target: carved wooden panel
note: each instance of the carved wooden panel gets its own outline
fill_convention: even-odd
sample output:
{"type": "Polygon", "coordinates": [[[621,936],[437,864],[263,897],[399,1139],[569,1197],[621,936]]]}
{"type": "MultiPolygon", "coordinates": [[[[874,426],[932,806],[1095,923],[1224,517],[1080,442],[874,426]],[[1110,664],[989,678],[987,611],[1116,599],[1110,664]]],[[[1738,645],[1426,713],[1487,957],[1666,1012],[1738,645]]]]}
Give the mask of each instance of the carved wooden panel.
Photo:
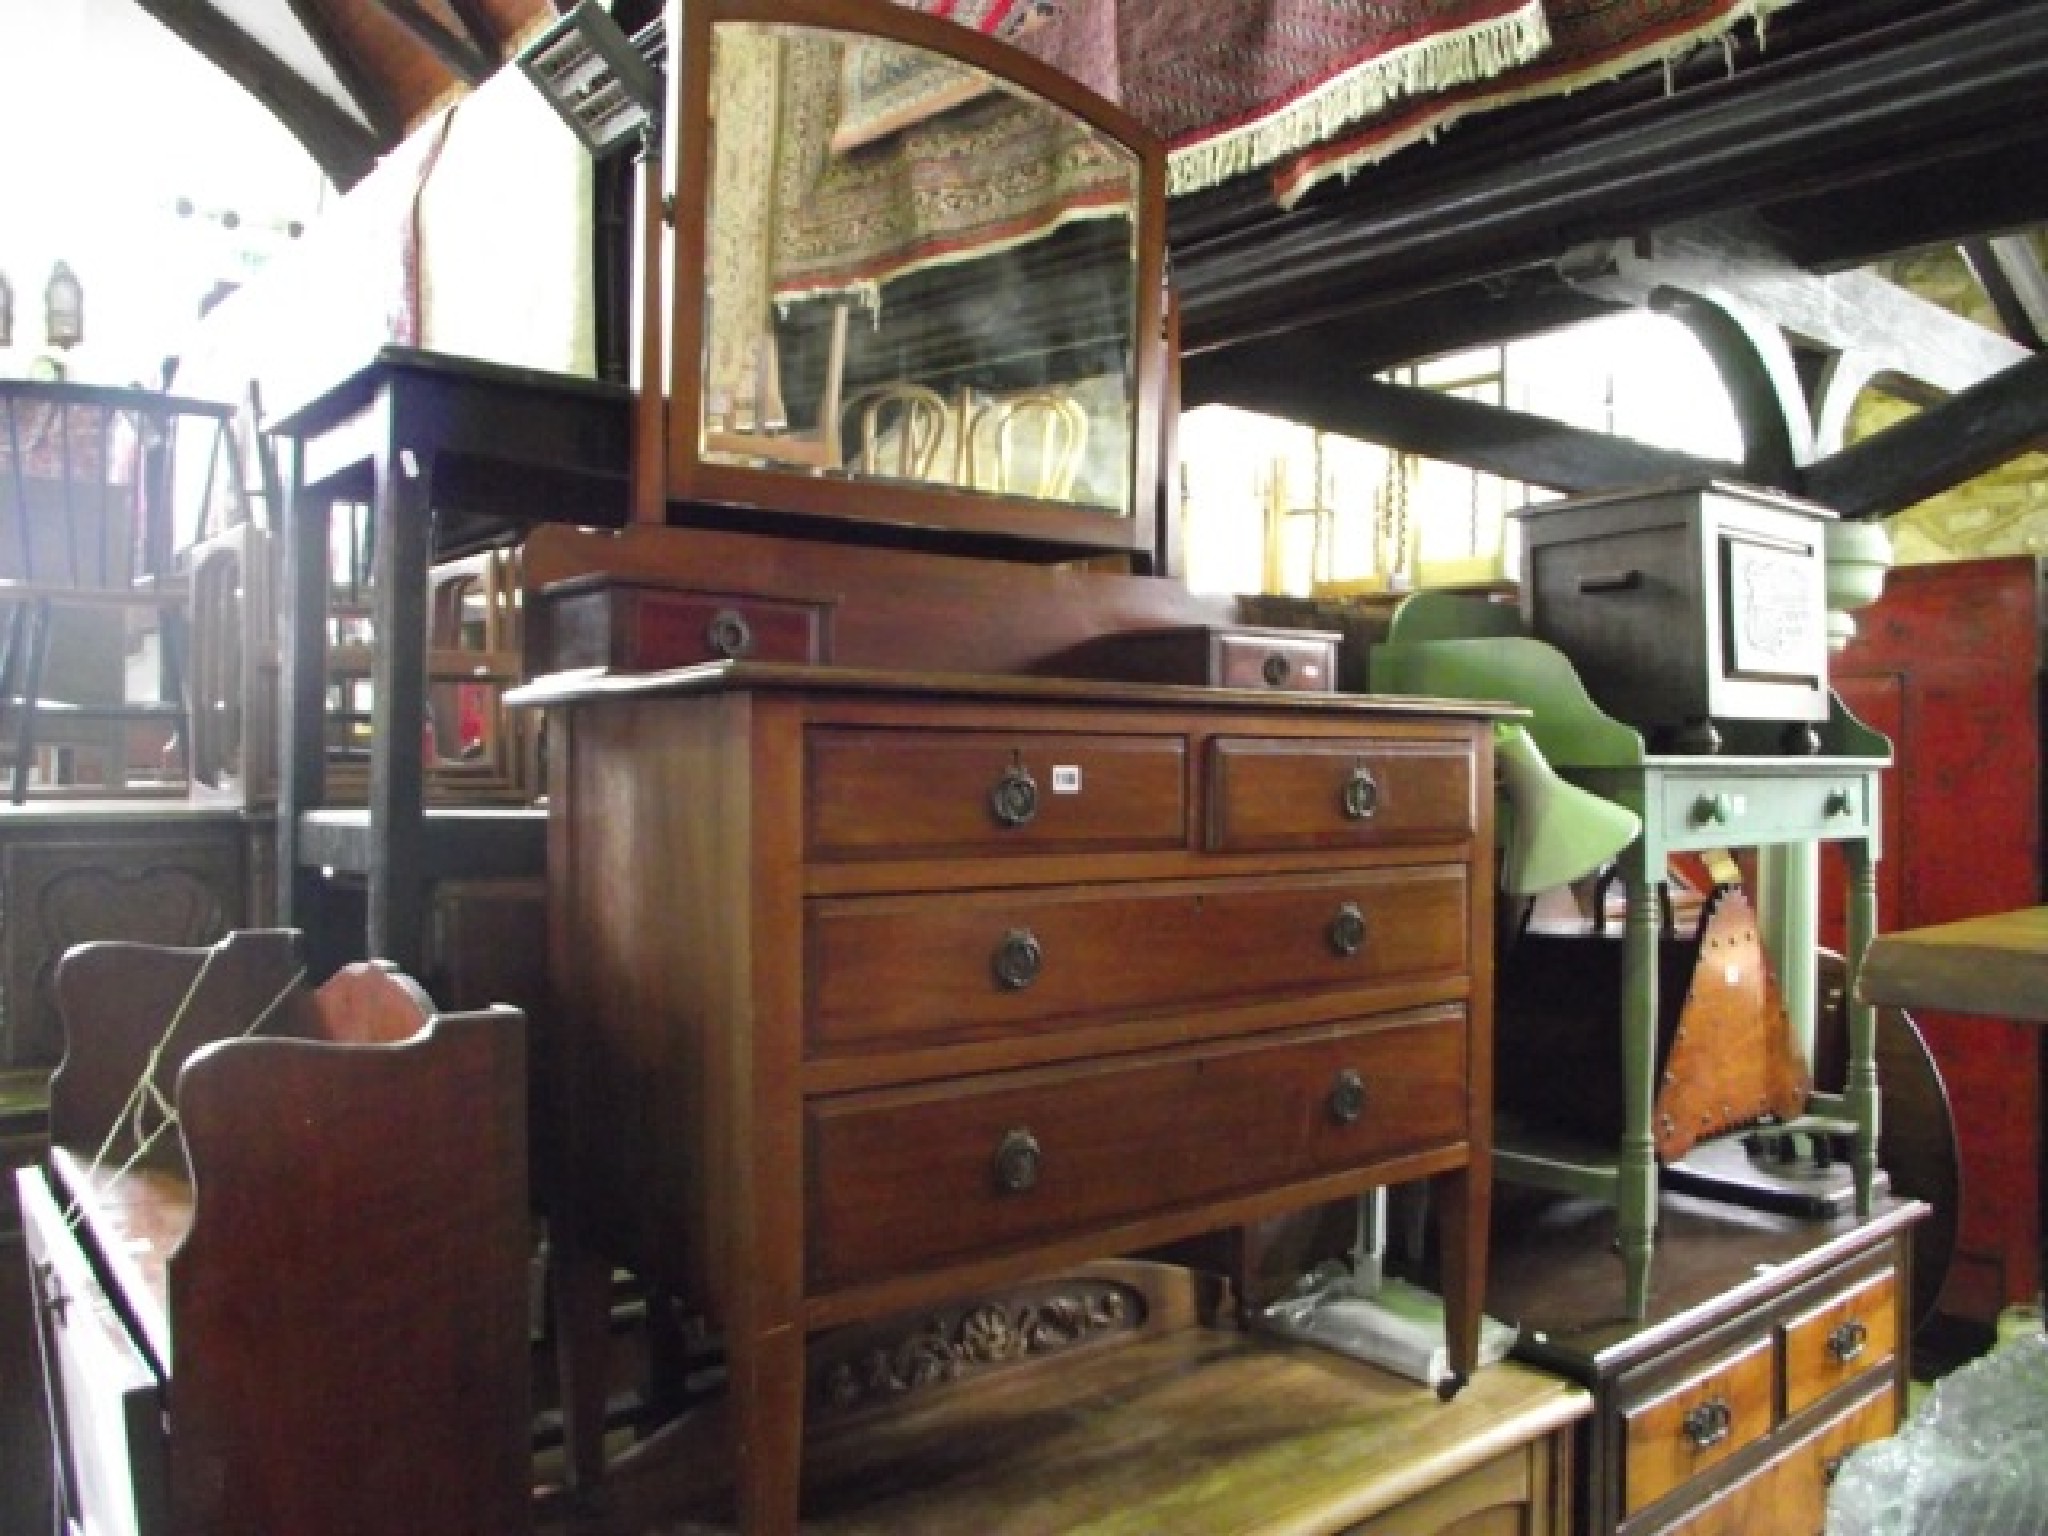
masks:
{"type": "Polygon", "coordinates": [[[0,1069],[49,1068],[61,1058],[64,1038],[49,987],[56,962],[69,947],[85,941],[114,938],[169,945],[212,943],[243,919],[244,864],[238,822],[225,819],[186,831],[166,834],[158,823],[136,829],[145,835],[95,829],[68,840],[12,842],[0,848],[0,1069]]]}

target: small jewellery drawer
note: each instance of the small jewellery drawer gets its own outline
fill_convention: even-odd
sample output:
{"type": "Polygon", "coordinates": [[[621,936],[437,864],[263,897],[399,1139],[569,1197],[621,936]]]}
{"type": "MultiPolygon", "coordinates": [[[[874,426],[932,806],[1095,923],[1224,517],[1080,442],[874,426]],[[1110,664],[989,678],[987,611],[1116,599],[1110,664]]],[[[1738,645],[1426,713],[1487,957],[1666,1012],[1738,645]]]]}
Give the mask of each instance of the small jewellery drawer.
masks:
{"type": "Polygon", "coordinates": [[[1021,1026],[1317,994],[1401,981],[1459,979],[1469,967],[1467,867],[1453,864],[1240,880],[815,900],[806,907],[809,1045],[819,1052],[975,1038],[1021,1026]]]}
{"type": "Polygon", "coordinates": [[[1128,735],[991,730],[899,729],[831,726],[807,732],[808,846],[812,858],[920,858],[1015,852],[1097,851],[1183,847],[1186,840],[1187,747],[1182,735],[1128,735]]]}
{"type": "Polygon", "coordinates": [[[806,1106],[809,1289],[822,1291],[996,1253],[1332,1173],[1404,1152],[1458,1143],[1467,1133],[1466,1026],[1462,1010],[1445,1009],[1056,1068],[1041,1068],[819,1098],[806,1106]]]}
{"type": "Polygon", "coordinates": [[[1058,675],[1189,685],[1216,685],[1262,691],[1331,692],[1336,685],[1339,633],[1294,628],[1196,625],[1143,630],[1125,630],[1104,634],[1048,659],[1048,669],[1058,675]]]}
{"type": "Polygon", "coordinates": [[[1302,692],[1331,691],[1335,686],[1337,638],[1333,635],[1297,634],[1269,631],[1225,632],[1215,636],[1216,680],[1222,686],[1302,692]]]}
{"type": "Polygon", "coordinates": [[[829,607],[823,604],[728,593],[638,588],[628,585],[609,585],[602,588],[550,596],[545,605],[546,670],[599,665],[622,671],[655,671],[715,661],[742,660],[800,664],[830,660],[829,607]]]}
{"type": "Polygon", "coordinates": [[[1774,1426],[1775,1366],[1774,1340],[1767,1336],[1754,1340],[1735,1354],[1723,1356],[1672,1390],[1622,1414],[1625,1455],[1623,1496],[1626,1513],[1633,1514],[1768,1433],[1774,1426]]]}
{"type": "Polygon", "coordinates": [[[1788,1417],[1802,1411],[1845,1383],[1893,1362],[1897,1345],[1897,1275],[1888,1269],[1782,1323],[1785,1367],[1785,1410],[1788,1417]]]}
{"type": "Polygon", "coordinates": [[[1476,830],[1478,813],[1473,752],[1462,742],[1357,739],[1309,740],[1218,737],[1209,744],[1206,842],[1213,852],[1239,852],[1359,848],[1468,837],[1476,830]]]}

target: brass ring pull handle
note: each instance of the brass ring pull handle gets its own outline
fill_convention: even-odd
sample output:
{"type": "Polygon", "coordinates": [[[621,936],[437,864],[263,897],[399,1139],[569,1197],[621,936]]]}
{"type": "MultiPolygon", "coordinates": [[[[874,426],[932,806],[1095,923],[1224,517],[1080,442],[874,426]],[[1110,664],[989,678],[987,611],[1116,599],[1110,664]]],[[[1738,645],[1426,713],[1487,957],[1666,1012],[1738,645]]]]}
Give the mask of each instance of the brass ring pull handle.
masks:
{"type": "Polygon", "coordinates": [[[707,646],[715,655],[730,659],[740,659],[752,652],[754,641],[751,627],[743,614],[734,609],[727,608],[717,611],[707,624],[705,638],[707,646]]]}
{"type": "Polygon", "coordinates": [[[1860,1320],[1852,1318],[1841,1323],[1829,1333],[1826,1343],[1827,1354],[1838,1364],[1846,1365],[1856,1360],[1863,1354],[1868,1342],[1868,1328],[1860,1320]]]}
{"type": "Polygon", "coordinates": [[[1038,1139],[1026,1128],[1016,1128],[1005,1132],[998,1145],[994,1161],[994,1174],[999,1191],[1006,1194],[1020,1194],[1030,1191],[1037,1183],[1042,1162],[1042,1152],[1038,1139]]]}
{"type": "Polygon", "coordinates": [[[1339,956],[1349,958],[1357,955],[1362,949],[1367,937],[1367,925],[1363,914],[1357,903],[1347,902],[1342,904],[1328,926],[1327,937],[1332,951],[1339,956]]]}
{"type": "Polygon", "coordinates": [[[1354,1069],[1347,1068],[1339,1071],[1334,1079],[1327,1098],[1328,1113],[1335,1124],[1348,1126],[1357,1123],[1362,1117],[1366,1103],[1366,1088],[1361,1074],[1354,1069]]]}
{"type": "Polygon", "coordinates": [[[1037,813],[1039,801],[1038,788],[1028,769],[1020,763],[1014,763],[1003,772],[990,794],[991,810],[997,821],[1005,827],[1021,827],[1031,822],[1037,813]]]}
{"type": "Polygon", "coordinates": [[[1291,677],[1292,665],[1288,656],[1284,652],[1275,651],[1267,654],[1262,664],[1261,673],[1266,685],[1276,688],[1284,687],[1291,677]]]}
{"type": "Polygon", "coordinates": [[[1012,929],[1006,933],[996,948],[992,961],[993,973],[1000,986],[1006,990],[1021,991],[1031,986],[1041,973],[1044,958],[1041,944],[1028,929],[1012,929]]]}
{"type": "Polygon", "coordinates": [[[1704,1450],[1725,1442],[1732,1432],[1732,1411],[1726,1399],[1718,1395],[1698,1405],[1685,1414],[1682,1427],[1687,1440],[1696,1450],[1704,1450]]]}
{"type": "Polygon", "coordinates": [[[1355,766],[1345,783],[1342,792],[1343,813],[1349,820],[1360,821],[1370,819],[1379,810],[1380,786],[1368,766],[1362,763],[1355,766]]]}

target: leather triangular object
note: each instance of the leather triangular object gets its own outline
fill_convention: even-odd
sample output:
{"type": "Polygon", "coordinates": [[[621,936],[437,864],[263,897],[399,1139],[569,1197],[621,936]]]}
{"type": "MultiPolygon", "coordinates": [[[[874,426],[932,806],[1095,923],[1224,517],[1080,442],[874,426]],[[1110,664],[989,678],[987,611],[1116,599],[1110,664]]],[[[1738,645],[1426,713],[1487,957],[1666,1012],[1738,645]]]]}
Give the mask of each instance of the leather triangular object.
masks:
{"type": "Polygon", "coordinates": [[[1718,887],[1701,921],[1693,973],[1661,1071],[1653,1117],[1653,1136],[1659,1160],[1669,1163],[1685,1156],[1698,1141],[1770,1118],[1789,1120],[1804,1112],[1811,1090],[1811,1070],[1797,1044],[1777,980],[1769,967],[1749,900],[1738,887],[1718,887]]]}

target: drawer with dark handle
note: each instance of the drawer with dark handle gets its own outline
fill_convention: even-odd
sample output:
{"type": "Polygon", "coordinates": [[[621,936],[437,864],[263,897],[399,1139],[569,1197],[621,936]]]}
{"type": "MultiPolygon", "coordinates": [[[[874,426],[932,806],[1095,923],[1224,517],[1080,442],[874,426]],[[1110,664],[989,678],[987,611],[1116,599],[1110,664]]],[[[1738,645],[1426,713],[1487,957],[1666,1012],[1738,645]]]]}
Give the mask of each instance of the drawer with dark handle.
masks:
{"type": "Polygon", "coordinates": [[[1317,994],[1422,979],[1454,983],[1470,965],[1467,867],[1451,864],[1223,881],[815,900],[807,905],[807,1031],[813,1052],[979,1038],[1025,1026],[1317,994]]]}
{"type": "Polygon", "coordinates": [[[1826,1522],[1828,1491],[1846,1458],[1856,1447],[1893,1433],[1897,1422],[1891,1394],[1878,1392],[1832,1418],[1751,1473],[1732,1484],[1676,1524],[1659,1527],[1659,1536],[1754,1536],[1760,1532],[1821,1533],[1826,1522]]]}
{"type": "Polygon", "coordinates": [[[545,602],[546,654],[540,659],[549,670],[600,665],[623,671],[655,671],[729,659],[809,665],[830,660],[829,608],[822,604],[729,593],[657,590],[618,585],[551,596],[545,602]]]}
{"type": "Polygon", "coordinates": [[[954,857],[996,854],[1179,848],[1186,844],[1187,746],[1181,735],[1128,735],[991,730],[904,730],[837,726],[816,728],[806,735],[810,855],[817,859],[954,857]]]}
{"type": "Polygon", "coordinates": [[[809,1289],[815,1293],[963,1260],[1360,1166],[1389,1156],[1458,1143],[1467,1133],[1465,1021],[1461,1011],[1446,1009],[1064,1067],[1027,1069],[960,1080],[824,1097],[806,1106],[809,1289]]]}
{"type": "Polygon", "coordinates": [[[1783,1323],[1787,1415],[1798,1414],[1847,1381],[1893,1363],[1898,1340],[1898,1298],[1896,1273],[1888,1269],[1783,1323]]]}
{"type": "Polygon", "coordinates": [[[1461,742],[1358,740],[1299,740],[1221,737],[1209,743],[1206,845],[1215,852],[1244,852],[1360,848],[1465,838],[1475,833],[1479,818],[1473,752],[1461,742]]]}
{"type": "Polygon", "coordinates": [[[1623,1414],[1625,1453],[1623,1492],[1626,1512],[1633,1514],[1770,1431],[1774,1424],[1775,1370],[1774,1340],[1763,1336],[1731,1356],[1724,1356],[1674,1389],[1623,1414]]]}
{"type": "Polygon", "coordinates": [[[1216,636],[1216,681],[1225,686],[1298,692],[1325,692],[1336,687],[1336,638],[1265,633],[1222,633],[1216,636]]]}

